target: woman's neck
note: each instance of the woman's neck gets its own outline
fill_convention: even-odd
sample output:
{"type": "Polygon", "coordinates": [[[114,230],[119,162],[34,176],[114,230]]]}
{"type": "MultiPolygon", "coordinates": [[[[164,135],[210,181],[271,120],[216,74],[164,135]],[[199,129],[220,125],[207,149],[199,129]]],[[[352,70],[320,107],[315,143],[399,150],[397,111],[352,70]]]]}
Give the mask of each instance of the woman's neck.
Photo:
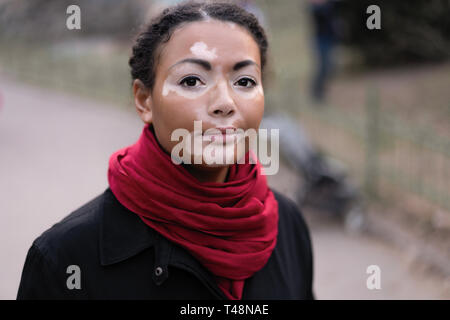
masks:
{"type": "Polygon", "coordinates": [[[205,169],[196,167],[192,165],[183,165],[186,170],[198,180],[201,182],[209,182],[222,183],[226,181],[228,176],[229,168],[228,166],[224,167],[211,168],[205,169]]]}

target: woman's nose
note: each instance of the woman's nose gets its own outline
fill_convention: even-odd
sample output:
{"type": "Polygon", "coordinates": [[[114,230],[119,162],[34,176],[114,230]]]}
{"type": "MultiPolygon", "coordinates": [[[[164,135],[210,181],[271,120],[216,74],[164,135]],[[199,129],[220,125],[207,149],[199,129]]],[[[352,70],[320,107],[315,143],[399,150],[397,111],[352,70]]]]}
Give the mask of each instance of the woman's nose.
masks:
{"type": "Polygon", "coordinates": [[[222,81],[221,83],[218,83],[213,93],[213,98],[209,107],[208,112],[211,116],[216,117],[225,117],[233,115],[236,111],[236,106],[234,101],[231,95],[226,81],[222,81]]]}

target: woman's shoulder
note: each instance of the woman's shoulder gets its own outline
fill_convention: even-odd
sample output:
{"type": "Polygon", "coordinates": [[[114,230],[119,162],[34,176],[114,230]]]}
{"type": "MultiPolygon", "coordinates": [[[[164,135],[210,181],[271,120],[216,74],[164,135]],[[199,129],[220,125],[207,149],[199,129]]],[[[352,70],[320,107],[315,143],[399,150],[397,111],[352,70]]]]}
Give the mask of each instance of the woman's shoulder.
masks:
{"type": "Polygon", "coordinates": [[[106,192],[97,196],[75,210],[44,232],[34,240],[26,256],[18,292],[17,299],[63,299],[67,297],[68,287],[66,283],[68,272],[73,272],[72,268],[81,267],[89,269],[98,259],[98,241],[99,219],[106,192]]]}
{"type": "Polygon", "coordinates": [[[311,251],[311,241],[309,229],[302,212],[298,205],[291,199],[276,190],[271,189],[278,203],[279,217],[279,240],[283,240],[283,243],[290,244],[290,246],[300,246],[307,251],[311,251]]]}
{"type": "Polygon", "coordinates": [[[279,218],[281,222],[289,223],[289,224],[293,223],[303,228],[308,228],[304,218],[303,213],[297,204],[291,199],[275,189],[271,189],[278,203],[279,214],[279,218]]]}
{"type": "Polygon", "coordinates": [[[34,240],[32,247],[40,252],[44,256],[51,260],[53,260],[67,252],[72,252],[82,250],[87,246],[97,240],[100,215],[106,192],[96,196],[63,218],[41,234],[41,235],[34,240]]]}
{"type": "Polygon", "coordinates": [[[279,205],[279,229],[276,249],[278,257],[283,257],[286,265],[290,267],[288,274],[291,274],[291,279],[299,279],[299,277],[304,280],[306,291],[306,299],[315,299],[315,295],[313,291],[313,247],[308,226],[300,209],[295,202],[279,192],[272,190],[279,205]]]}

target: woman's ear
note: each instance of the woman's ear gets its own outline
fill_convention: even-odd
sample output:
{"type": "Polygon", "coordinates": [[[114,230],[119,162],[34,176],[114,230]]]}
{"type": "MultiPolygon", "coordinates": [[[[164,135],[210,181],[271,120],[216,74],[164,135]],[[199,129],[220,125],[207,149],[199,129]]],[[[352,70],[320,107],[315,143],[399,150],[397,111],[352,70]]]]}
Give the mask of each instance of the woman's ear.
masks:
{"type": "Polygon", "coordinates": [[[133,82],[133,90],[135,105],[137,111],[144,123],[152,123],[152,103],[151,90],[145,86],[143,82],[136,78],[133,82]]]}

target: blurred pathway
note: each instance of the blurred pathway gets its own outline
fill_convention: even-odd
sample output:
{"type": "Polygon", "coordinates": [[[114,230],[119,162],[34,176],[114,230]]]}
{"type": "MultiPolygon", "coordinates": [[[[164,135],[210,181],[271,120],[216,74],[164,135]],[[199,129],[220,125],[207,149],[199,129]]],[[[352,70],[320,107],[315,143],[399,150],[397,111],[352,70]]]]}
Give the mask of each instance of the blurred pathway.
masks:
{"type": "MultiPolygon", "coordinates": [[[[26,252],[34,239],[53,224],[107,188],[106,171],[110,154],[118,149],[136,141],[142,129],[142,123],[133,110],[128,111],[81,98],[54,92],[50,90],[32,87],[0,78],[0,95],[4,103],[0,110],[0,212],[2,219],[0,226],[0,260],[1,264],[0,283],[0,299],[15,299],[26,252]]],[[[408,269],[400,253],[373,239],[345,234],[338,226],[315,224],[311,226],[315,258],[315,292],[318,299],[350,299],[354,298],[373,299],[443,298],[443,284],[428,278],[415,276],[413,271],[408,269]],[[378,264],[382,271],[381,290],[375,292],[366,289],[366,267],[370,264],[378,264]]],[[[283,167],[278,176],[269,178],[269,183],[289,195],[295,182],[295,176],[283,167]]]]}
{"type": "Polygon", "coordinates": [[[110,154],[120,148],[132,143],[138,138],[142,127],[140,119],[134,113],[125,111],[93,101],[11,82],[0,77],[0,89],[4,102],[0,114],[0,212],[2,216],[0,227],[0,256],[1,262],[0,285],[0,298],[15,299],[26,253],[34,239],[44,231],[72,211],[103,191],[107,186],[106,170],[110,154]]]}
{"type": "MultiPolygon", "coordinates": [[[[411,255],[395,248],[381,240],[369,235],[346,232],[338,222],[317,213],[308,211],[303,213],[310,228],[313,245],[314,263],[314,287],[317,299],[450,299],[450,279],[445,282],[414,264],[411,255]],[[368,290],[366,284],[366,280],[370,275],[365,272],[369,265],[379,265],[381,272],[381,290],[368,290]]],[[[299,180],[295,172],[285,166],[280,166],[280,172],[275,176],[268,176],[269,183],[275,188],[294,200],[294,190],[299,180]]]]}

